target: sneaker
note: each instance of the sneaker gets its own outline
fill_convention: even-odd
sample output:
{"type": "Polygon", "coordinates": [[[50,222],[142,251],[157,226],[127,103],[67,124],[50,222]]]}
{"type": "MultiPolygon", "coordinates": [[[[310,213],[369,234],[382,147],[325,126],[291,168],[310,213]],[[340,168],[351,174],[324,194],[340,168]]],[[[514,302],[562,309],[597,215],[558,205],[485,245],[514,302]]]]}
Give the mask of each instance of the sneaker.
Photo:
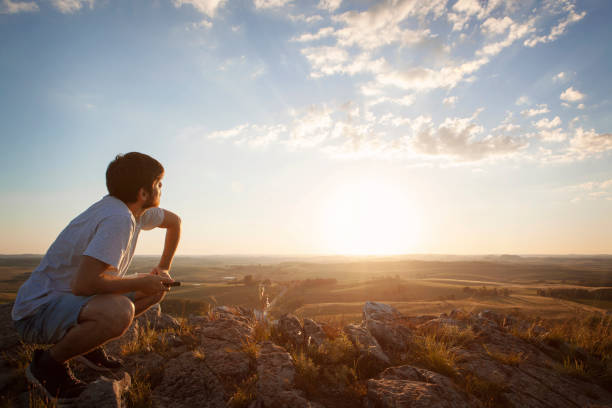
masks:
{"type": "Polygon", "coordinates": [[[80,362],[93,369],[97,371],[103,371],[107,372],[122,367],[122,361],[106,354],[106,353],[102,347],[99,347],[86,354],[76,357],[75,360],[80,362]]]}
{"type": "Polygon", "coordinates": [[[69,404],[77,400],[80,395],[86,387],[86,384],[75,378],[67,364],[68,363],[59,363],[51,358],[48,352],[39,349],[34,351],[33,360],[26,369],[26,376],[29,382],[35,385],[45,394],[48,399],[56,401],[58,405],[69,404]]]}

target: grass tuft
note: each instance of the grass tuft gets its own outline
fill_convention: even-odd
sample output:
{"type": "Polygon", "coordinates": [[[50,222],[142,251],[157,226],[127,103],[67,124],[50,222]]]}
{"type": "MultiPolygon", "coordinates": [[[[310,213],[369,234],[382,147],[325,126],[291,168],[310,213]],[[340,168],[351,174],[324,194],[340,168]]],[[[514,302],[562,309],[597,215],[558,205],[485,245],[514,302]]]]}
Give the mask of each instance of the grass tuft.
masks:
{"type": "Polygon", "coordinates": [[[256,396],[256,387],[258,378],[256,374],[253,375],[244,380],[242,383],[237,386],[235,391],[227,402],[227,406],[230,408],[247,408],[251,402],[255,400],[256,396]]]}

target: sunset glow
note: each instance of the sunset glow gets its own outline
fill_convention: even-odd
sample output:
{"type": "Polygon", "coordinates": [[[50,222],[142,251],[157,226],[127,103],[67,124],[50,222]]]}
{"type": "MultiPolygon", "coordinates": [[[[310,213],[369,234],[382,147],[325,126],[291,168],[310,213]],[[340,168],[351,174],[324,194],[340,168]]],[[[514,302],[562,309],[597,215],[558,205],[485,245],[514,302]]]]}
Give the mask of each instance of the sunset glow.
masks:
{"type": "MultiPolygon", "coordinates": [[[[70,1],[0,0],[0,220],[6,233],[0,236],[0,253],[44,253],[61,229],[75,216],[106,194],[104,169],[117,153],[140,151],[157,158],[166,168],[161,205],[183,218],[183,237],[178,254],[242,254],[531,253],[612,253],[612,43],[612,2],[563,0],[490,1],[466,0],[297,1],[293,0],[70,1]]],[[[138,254],[157,253],[163,244],[155,231],[139,237],[138,254]]]]}
{"type": "Polygon", "coordinates": [[[353,255],[384,254],[396,254],[414,252],[414,243],[418,240],[419,228],[419,215],[415,213],[410,197],[402,192],[398,187],[388,184],[380,180],[364,180],[339,187],[335,194],[327,198],[328,202],[326,217],[324,221],[325,229],[324,236],[327,243],[329,253],[349,254],[353,255]]]}

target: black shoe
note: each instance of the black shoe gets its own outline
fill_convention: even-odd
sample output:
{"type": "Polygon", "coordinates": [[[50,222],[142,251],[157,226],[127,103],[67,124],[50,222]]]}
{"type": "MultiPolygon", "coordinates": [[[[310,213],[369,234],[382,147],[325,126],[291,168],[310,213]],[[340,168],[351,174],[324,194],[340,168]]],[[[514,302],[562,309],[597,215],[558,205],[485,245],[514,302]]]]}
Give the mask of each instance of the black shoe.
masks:
{"type": "Polygon", "coordinates": [[[67,364],[68,363],[59,363],[52,358],[47,351],[39,350],[35,350],[32,362],[26,369],[26,376],[29,382],[39,387],[46,397],[57,402],[59,405],[64,404],[69,404],[77,400],[80,395],[86,387],[86,384],[75,378],[67,364]]]}
{"type": "Polygon", "coordinates": [[[122,366],[122,361],[106,354],[106,353],[102,347],[99,347],[86,354],[76,357],[75,360],[80,362],[93,369],[99,371],[109,371],[123,367],[122,366]]]}

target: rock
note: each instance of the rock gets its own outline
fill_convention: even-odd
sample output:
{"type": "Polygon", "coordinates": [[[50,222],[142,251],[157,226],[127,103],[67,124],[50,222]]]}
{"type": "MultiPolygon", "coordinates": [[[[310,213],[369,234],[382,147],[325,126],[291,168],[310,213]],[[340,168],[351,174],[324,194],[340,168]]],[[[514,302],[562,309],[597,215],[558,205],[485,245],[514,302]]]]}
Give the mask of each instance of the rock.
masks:
{"type": "Polygon", "coordinates": [[[305,318],[304,321],[304,336],[306,340],[306,345],[312,345],[318,347],[324,343],[327,339],[327,337],[321,326],[317,323],[311,319],[305,318]]]}
{"type": "Polygon", "coordinates": [[[367,383],[367,407],[386,408],[406,407],[417,408],[461,408],[482,407],[481,403],[474,398],[468,397],[459,392],[449,378],[430,371],[406,365],[387,369],[380,375],[380,379],[370,379],[367,383]]]}
{"type": "Polygon", "coordinates": [[[257,361],[257,371],[258,375],[257,390],[258,400],[259,406],[270,408],[315,408],[322,407],[320,404],[314,403],[304,398],[302,392],[294,389],[294,384],[295,370],[291,356],[285,349],[266,340],[262,345],[257,361]]]}
{"type": "Polygon", "coordinates": [[[129,388],[131,384],[131,378],[128,373],[123,372],[119,379],[110,379],[103,376],[88,385],[79,398],[76,404],[77,407],[88,408],[94,407],[99,408],[120,408],[125,406],[122,399],[124,394],[129,388]]]}
{"type": "Polygon", "coordinates": [[[365,326],[368,330],[377,340],[382,347],[387,352],[394,353],[403,352],[409,349],[412,342],[412,332],[410,328],[410,322],[400,313],[394,308],[386,304],[375,302],[366,302],[364,306],[363,319],[365,326]]]}
{"type": "Polygon", "coordinates": [[[379,372],[391,364],[389,357],[385,353],[376,339],[370,334],[368,330],[361,326],[354,324],[349,324],[343,329],[359,353],[358,366],[362,374],[369,374],[379,372]]]}
{"type": "Polygon", "coordinates": [[[221,318],[237,320],[243,323],[248,325],[252,325],[254,321],[254,313],[250,310],[240,307],[217,306],[213,311],[217,318],[221,318]]]}
{"type": "Polygon", "coordinates": [[[298,347],[304,345],[305,343],[304,331],[301,325],[299,320],[296,316],[289,314],[282,316],[278,321],[277,326],[278,330],[282,337],[284,339],[293,345],[298,347]]]}
{"type": "Polygon", "coordinates": [[[135,319],[130,326],[123,336],[120,337],[105,344],[104,349],[105,347],[106,352],[114,356],[122,356],[122,348],[129,343],[136,342],[139,337],[139,331],[140,325],[139,321],[135,319]]]}
{"type": "Polygon", "coordinates": [[[205,353],[207,363],[211,370],[216,374],[223,377],[231,377],[235,382],[240,379],[246,377],[249,372],[254,356],[249,356],[244,350],[246,345],[253,341],[252,334],[252,328],[241,320],[232,318],[219,318],[221,319],[212,320],[202,325],[200,332],[200,344],[205,353]]]}
{"type": "Polygon", "coordinates": [[[161,307],[159,304],[155,304],[145,312],[141,315],[135,319],[144,327],[148,327],[157,330],[178,329],[180,325],[177,320],[173,317],[167,314],[161,312],[161,307]]]}
{"type": "Polygon", "coordinates": [[[153,398],[156,406],[160,408],[190,408],[194,407],[211,408],[220,408],[225,407],[225,394],[224,389],[220,381],[208,367],[204,360],[197,353],[187,352],[167,362],[164,374],[161,383],[154,389],[153,398]]]}

